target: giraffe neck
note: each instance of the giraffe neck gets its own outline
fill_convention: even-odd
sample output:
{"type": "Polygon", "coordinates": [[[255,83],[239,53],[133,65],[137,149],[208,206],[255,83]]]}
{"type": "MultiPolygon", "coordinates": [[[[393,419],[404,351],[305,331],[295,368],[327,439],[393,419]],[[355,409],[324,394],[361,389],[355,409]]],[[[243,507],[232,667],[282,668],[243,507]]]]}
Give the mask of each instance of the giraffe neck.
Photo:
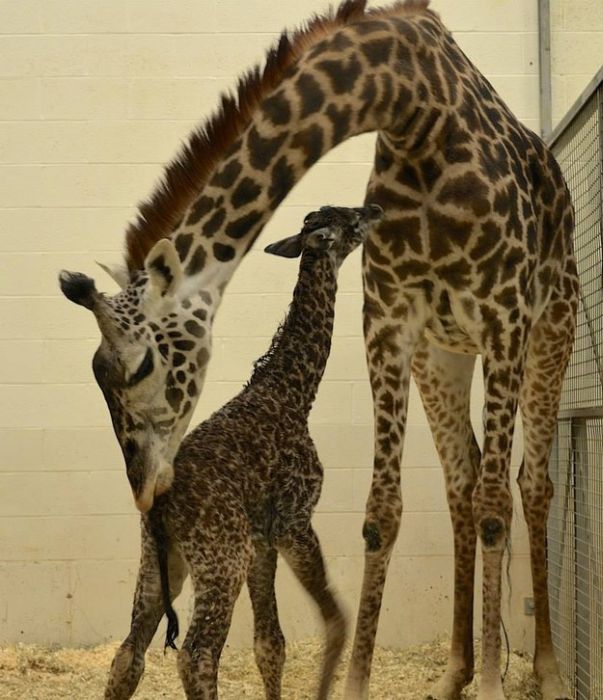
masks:
{"type": "MultiPolygon", "coordinates": [[[[381,21],[372,33],[359,30],[362,23],[338,31],[306,53],[282,83],[259,104],[246,128],[217,166],[197,200],[191,205],[173,238],[187,274],[195,279],[195,284],[201,287],[213,285],[222,291],[241,260],[283,199],[304,174],[321,156],[349,137],[370,131],[386,134],[391,148],[408,146],[408,135],[426,140],[444,119],[444,108],[433,108],[428,87],[415,57],[417,46],[427,40],[417,32],[415,19],[394,18],[388,23],[381,21]]],[[[426,20],[441,27],[434,17],[426,20]]]]}
{"type": "Polygon", "coordinates": [[[284,406],[303,412],[306,418],[312,406],[330,353],[337,285],[337,267],[330,255],[306,251],[302,257],[298,279],[293,294],[293,299],[285,320],[277,332],[267,353],[256,362],[250,385],[255,386],[260,383],[269,386],[271,392],[284,406]]]}

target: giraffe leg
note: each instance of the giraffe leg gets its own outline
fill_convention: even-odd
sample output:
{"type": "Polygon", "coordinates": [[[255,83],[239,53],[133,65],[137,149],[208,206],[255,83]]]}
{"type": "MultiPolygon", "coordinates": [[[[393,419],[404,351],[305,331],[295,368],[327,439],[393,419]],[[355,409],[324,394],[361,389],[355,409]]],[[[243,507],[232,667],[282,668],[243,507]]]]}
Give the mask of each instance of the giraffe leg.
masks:
{"type": "MultiPolygon", "coordinates": [[[[482,543],[483,574],[482,667],[481,679],[478,700],[504,700],[500,664],[501,637],[500,630],[501,585],[503,556],[510,533],[512,514],[512,497],[510,489],[510,463],[513,431],[520,386],[523,374],[523,360],[526,354],[518,349],[517,356],[499,359],[502,352],[483,353],[485,390],[483,454],[477,483],[472,496],[474,524],[482,543]]],[[[498,349],[504,338],[498,338],[494,346],[498,349]]],[[[512,324],[503,322],[503,327],[513,328],[512,324]]]]}
{"type": "Polygon", "coordinates": [[[365,542],[365,567],[354,641],[344,697],[348,700],[362,700],[368,697],[369,679],[383,591],[390,558],[398,534],[402,511],[402,500],[400,480],[400,465],[406,424],[411,358],[422,330],[422,323],[412,308],[402,309],[403,304],[396,306],[396,312],[407,319],[403,325],[398,317],[392,317],[391,306],[377,297],[379,285],[365,272],[364,332],[374,408],[375,442],[373,477],[367,502],[363,535],[365,542]]]}
{"type": "Polygon", "coordinates": [[[324,622],[326,631],[326,642],[318,690],[316,696],[318,700],[326,700],[333,681],[334,673],[345,643],[346,633],[346,619],[329,585],[319,541],[313,529],[309,524],[307,530],[279,539],[278,548],[300,582],[316,603],[324,622]]]}
{"type": "Polygon", "coordinates": [[[282,674],[285,661],[285,642],[279,622],[274,585],[277,561],[277,551],[262,540],[254,541],[256,553],[247,577],[247,582],[254,615],[254,649],[256,662],[263,680],[267,700],[280,700],[282,674]]]}
{"type": "MultiPolygon", "coordinates": [[[[134,599],[130,632],[115,654],[111,667],[105,693],[105,700],[124,700],[131,697],[135,691],[144,670],[145,662],[145,653],[153,637],[164,612],[157,555],[154,541],[150,534],[146,518],[141,518],[141,558],[134,599]]],[[[168,556],[168,564],[171,599],[175,599],[180,592],[187,574],[185,562],[177,550],[171,547],[168,556]]]]}
{"type": "Polygon", "coordinates": [[[520,402],[524,431],[524,456],[518,480],[521,490],[524,513],[529,529],[532,575],[535,607],[535,646],[534,669],[540,683],[543,700],[567,700],[571,697],[561,679],[553,647],[550,622],[547,575],[546,544],[546,528],[550,503],[553,493],[553,486],[548,475],[548,461],[554,435],[564,373],[569,359],[573,337],[573,317],[568,306],[567,323],[556,317],[554,324],[549,318],[548,309],[533,329],[527,355],[525,377],[520,395],[520,402]]]}
{"type": "Polygon", "coordinates": [[[480,453],[470,420],[470,394],[475,356],[463,355],[442,350],[425,342],[415,353],[412,366],[413,374],[421,395],[445,474],[447,494],[454,535],[454,612],[451,651],[445,674],[427,696],[431,700],[459,700],[462,689],[472,681],[474,669],[473,618],[476,540],[472,509],[472,495],[479,469],[480,453]]]}
{"type": "Polygon", "coordinates": [[[250,539],[246,537],[237,542],[239,532],[228,530],[229,539],[227,543],[222,540],[204,542],[202,546],[206,549],[201,558],[195,553],[195,563],[191,563],[191,573],[194,589],[194,605],[192,619],[184,642],[178,656],[178,671],[188,700],[218,700],[217,684],[219,660],[229,630],[234,606],[246,577],[252,556],[252,547],[250,539]]]}

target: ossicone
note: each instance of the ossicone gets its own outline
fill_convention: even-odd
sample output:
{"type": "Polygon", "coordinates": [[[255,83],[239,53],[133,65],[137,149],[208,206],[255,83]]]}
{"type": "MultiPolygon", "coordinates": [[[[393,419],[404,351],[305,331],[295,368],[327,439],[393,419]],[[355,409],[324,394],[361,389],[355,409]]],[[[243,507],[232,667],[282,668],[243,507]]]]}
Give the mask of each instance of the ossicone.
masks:
{"type": "Polygon", "coordinates": [[[64,270],[59,273],[59,281],[61,290],[66,297],[71,301],[92,310],[98,298],[98,293],[93,279],[79,272],[71,272],[64,270]]]}

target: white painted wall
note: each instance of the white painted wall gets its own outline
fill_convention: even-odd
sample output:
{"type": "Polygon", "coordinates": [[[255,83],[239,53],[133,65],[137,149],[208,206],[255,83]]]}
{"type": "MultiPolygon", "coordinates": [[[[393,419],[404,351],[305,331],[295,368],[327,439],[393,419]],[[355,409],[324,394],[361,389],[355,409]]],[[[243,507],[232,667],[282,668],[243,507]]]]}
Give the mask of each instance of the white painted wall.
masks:
{"type": "Polygon", "coordinates": [[[553,127],[559,122],[603,64],[603,0],[551,0],[551,32],[553,119],[553,127]]]}
{"type": "MultiPolygon", "coordinates": [[[[114,291],[93,261],[119,259],[124,225],[192,125],[212,108],[219,92],[256,59],[280,29],[326,7],[326,1],[217,0],[0,0],[0,390],[0,642],[30,641],[88,645],[125,635],[138,557],[138,521],[102,395],[93,382],[90,361],[99,336],[93,317],[60,298],[55,276],[60,268],[81,270],[98,277],[101,290],[114,291]]],[[[361,339],[359,256],[342,270],[333,353],[310,421],[326,470],[325,488],[316,519],[333,578],[352,615],[355,611],[363,564],[360,530],[370,475],[372,444],[372,413],[361,339]]],[[[387,587],[379,642],[397,646],[430,639],[448,629],[451,616],[452,539],[438,460],[414,389],[404,464],[405,513],[387,587]]],[[[201,419],[238,391],[254,360],[266,347],[288,303],[297,265],[253,251],[242,265],[227,294],[216,325],[214,357],[196,419],[201,419]]],[[[537,13],[535,0],[441,0],[434,2],[464,48],[527,125],[538,127],[537,13]]],[[[288,198],[261,239],[261,243],[296,230],[305,212],[321,203],[350,204],[361,202],[372,156],[370,135],[343,145],[320,162],[288,198]]],[[[529,593],[527,546],[522,520],[515,520],[513,603],[504,609],[517,645],[530,644],[520,599],[529,593]]],[[[279,576],[280,603],[286,636],[291,639],[318,631],[307,602],[283,566],[279,576]]],[[[247,644],[251,640],[249,606],[242,599],[233,626],[232,643],[247,644]]],[[[480,381],[475,389],[475,424],[480,425],[480,381]]]]}

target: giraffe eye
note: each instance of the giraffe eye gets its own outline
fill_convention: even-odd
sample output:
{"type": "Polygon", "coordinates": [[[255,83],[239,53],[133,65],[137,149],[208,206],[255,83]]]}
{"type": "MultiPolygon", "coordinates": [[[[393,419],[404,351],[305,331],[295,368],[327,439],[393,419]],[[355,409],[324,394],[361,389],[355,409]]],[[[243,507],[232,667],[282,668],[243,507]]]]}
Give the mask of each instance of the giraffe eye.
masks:
{"type": "Polygon", "coordinates": [[[136,372],[132,376],[129,381],[129,386],[134,386],[139,383],[153,371],[154,366],[152,349],[148,348],[142,361],[136,372]]]}

